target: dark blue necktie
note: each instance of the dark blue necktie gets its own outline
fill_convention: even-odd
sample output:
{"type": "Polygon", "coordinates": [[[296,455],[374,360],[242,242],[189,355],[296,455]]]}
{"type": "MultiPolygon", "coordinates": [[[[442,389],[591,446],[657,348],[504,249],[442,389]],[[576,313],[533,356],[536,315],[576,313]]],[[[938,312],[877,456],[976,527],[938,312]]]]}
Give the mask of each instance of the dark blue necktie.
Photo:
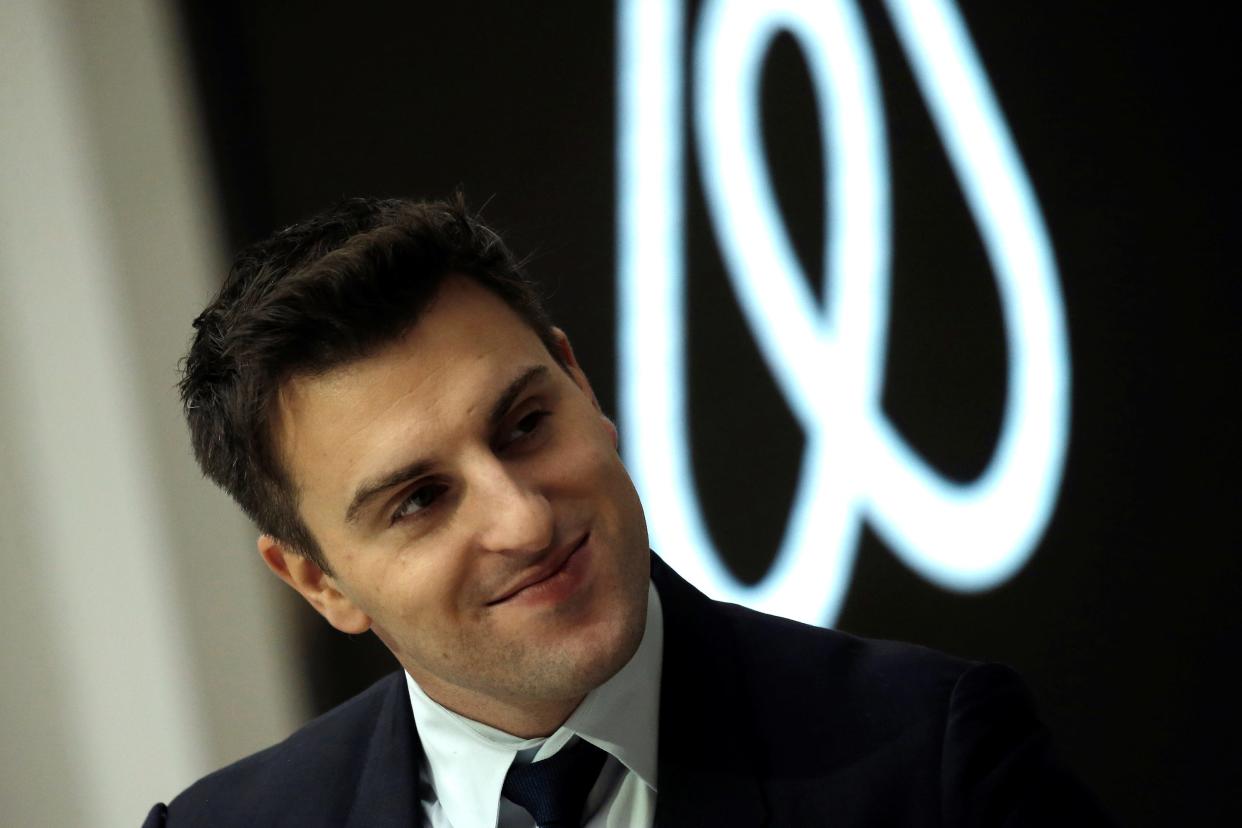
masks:
{"type": "Polygon", "coordinates": [[[580,828],[583,812],[588,795],[595,783],[606,758],[605,752],[583,739],[578,739],[576,743],[562,749],[548,759],[523,765],[512,765],[506,776],[502,791],[504,797],[527,810],[540,828],[580,828]]]}

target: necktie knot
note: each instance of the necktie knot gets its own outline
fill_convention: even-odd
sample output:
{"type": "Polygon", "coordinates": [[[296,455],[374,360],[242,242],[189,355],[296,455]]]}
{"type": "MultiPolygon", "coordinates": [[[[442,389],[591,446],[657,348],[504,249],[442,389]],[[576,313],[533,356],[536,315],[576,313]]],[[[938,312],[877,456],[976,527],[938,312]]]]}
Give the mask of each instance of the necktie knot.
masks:
{"type": "Polygon", "coordinates": [[[547,759],[529,764],[511,766],[507,774],[501,791],[504,797],[527,810],[540,828],[580,828],[586,801],[606,759],[606,753],[580,737],[575,743],[562,749],[547,759]]]}

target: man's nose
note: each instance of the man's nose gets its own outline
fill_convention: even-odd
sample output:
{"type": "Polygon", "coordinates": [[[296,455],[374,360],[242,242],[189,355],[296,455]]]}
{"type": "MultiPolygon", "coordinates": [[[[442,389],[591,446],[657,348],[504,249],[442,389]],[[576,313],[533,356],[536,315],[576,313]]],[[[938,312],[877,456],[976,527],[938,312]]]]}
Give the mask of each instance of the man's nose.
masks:
{"type": "Polygon", "coordinates": [[[551,504],[541,491],[529,481],[518,476],[502,462],[488,463],[476,480],[475,513],[480,521],[479,541],[485,548],[506,553],[536,553],[547,549],[553,542],[555,523],[551,504]]]}

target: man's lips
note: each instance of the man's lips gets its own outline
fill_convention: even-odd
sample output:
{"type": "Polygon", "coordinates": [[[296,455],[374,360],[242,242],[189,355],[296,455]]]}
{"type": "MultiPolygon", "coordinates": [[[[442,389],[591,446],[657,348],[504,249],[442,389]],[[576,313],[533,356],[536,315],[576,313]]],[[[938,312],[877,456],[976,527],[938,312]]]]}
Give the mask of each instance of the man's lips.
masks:
{"type": "Polygon", "coordinates": [[[573,543],[564,547],[549,558],[536,570],[502,593],[499,597],[487,602],[487,606],[492,606],[503,602],[515,596],[524,590],[548,579],[555,575],[565,567],[574,553],[583,546],[589,536],[587,532],[573,543]]]}

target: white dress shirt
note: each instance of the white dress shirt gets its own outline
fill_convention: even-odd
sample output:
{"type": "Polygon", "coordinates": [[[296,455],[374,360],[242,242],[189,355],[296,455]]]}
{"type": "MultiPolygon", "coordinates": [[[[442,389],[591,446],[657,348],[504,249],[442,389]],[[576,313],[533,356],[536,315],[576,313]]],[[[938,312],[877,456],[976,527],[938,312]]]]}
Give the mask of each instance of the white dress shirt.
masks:
{"type": "Polygon", "coordinates": [[[638,649],[626,665],[602,685],[589,693],[561,727],[547,738],[522,739],[452,712],[428,697],[410,675],[406,675],[413,714],[426,758],[421,774],[431,793],[421,804],[433,828],[533,828],[535,822],[523,808],[501,797],[501,789],[510,764],[542,760],[581,737],[609,754],[587,802],[584,828],[649,828],[653,824],[656,796],[659,694],[663,644],[663,616],[658,594],[651,584],[644,635],[638,649]]]}

